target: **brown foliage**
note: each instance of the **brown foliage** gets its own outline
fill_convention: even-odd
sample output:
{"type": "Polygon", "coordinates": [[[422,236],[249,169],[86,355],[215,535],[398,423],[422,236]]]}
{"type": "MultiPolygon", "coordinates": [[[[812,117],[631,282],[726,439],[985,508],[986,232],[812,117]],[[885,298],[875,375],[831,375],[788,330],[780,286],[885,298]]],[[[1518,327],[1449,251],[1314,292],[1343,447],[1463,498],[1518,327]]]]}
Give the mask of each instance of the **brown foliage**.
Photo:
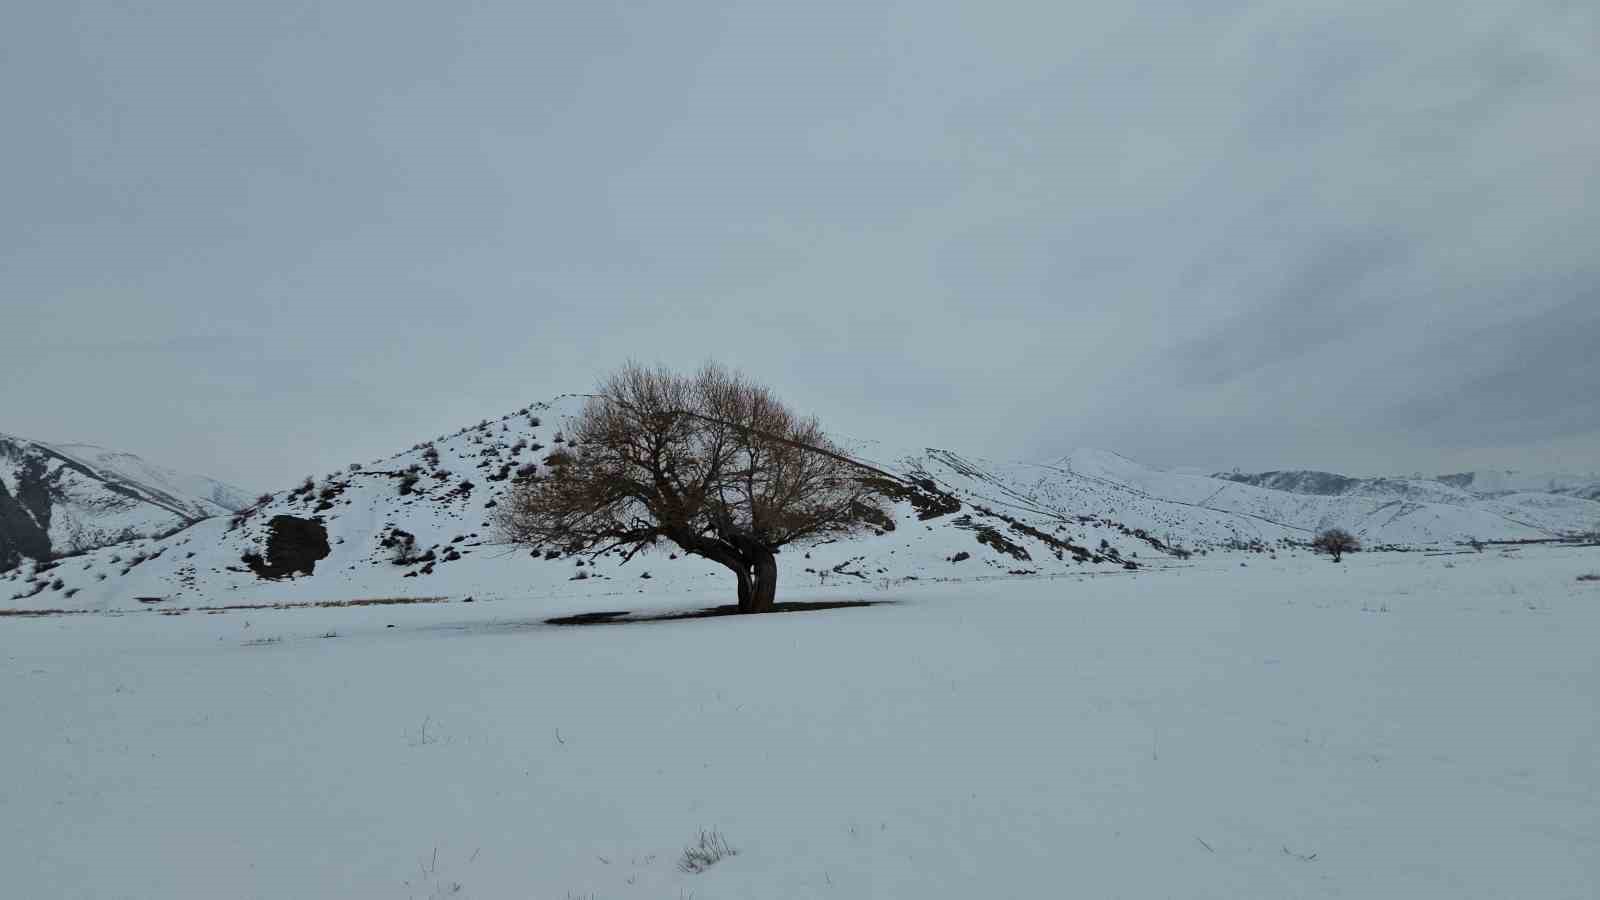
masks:
{"type": "Polygon", "coordinates": [[[1360,551],[1360,542],[1355,536],[1340,528],[1330,528],[1319,533],[1312,542],[1312,547],[1318,551],[1330,554],[1333,562],[1339,562],[1344,553],[1360,551]]]}
{"type": "Polygon", "coordinates": [[[690,377],[631,364],[605,379],[567,430],[571,446],[548,477],[518,485],[497,521],[505,539],[543,549],[598,553],[617,548],[628,558],[664,538],[686,551],[728,566],[737,575],[741,608],[756,610],[772,606],[776,575],[775,551],[793,541],[855,532],[884,517],[872,489],[862,481],[870,473],[843,455],[814,418],[801,418],[759,384],[719,366],[709,365],[690,377]]]}

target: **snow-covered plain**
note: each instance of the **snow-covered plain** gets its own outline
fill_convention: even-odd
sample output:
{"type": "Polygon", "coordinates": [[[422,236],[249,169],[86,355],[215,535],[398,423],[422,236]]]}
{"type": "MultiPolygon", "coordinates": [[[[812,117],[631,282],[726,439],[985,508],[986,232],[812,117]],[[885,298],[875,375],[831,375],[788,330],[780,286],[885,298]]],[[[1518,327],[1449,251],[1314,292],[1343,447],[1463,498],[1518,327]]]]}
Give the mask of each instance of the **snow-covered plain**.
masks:
{"type": "MultiPolygon", "coordinates": [[[[0,771],[0,895],[11,897],[268,898],[1335,897],[1595,898],[1600,888],[1600,583],[1576,580],[1600,568],[1597,548],[1535,547],[1453,555],[1365,552],[1336,565],[1312,555],[1219,554],[1137,570],[945,583],[861,583],[789,591],[782,599],[891,599],[894,604],[819,612],[572,628],[542,624],[545,616],[593,608],[594,597],[171,615],[147,612],[0,619],[0,771]],[[704,828],[717,828],[736,852],[699,875],[677,870],[681,850],[704,828]]],[[[647,590],[625,608],[682,609],[726,600],[720,581],[706,595],[647,590]]]]}

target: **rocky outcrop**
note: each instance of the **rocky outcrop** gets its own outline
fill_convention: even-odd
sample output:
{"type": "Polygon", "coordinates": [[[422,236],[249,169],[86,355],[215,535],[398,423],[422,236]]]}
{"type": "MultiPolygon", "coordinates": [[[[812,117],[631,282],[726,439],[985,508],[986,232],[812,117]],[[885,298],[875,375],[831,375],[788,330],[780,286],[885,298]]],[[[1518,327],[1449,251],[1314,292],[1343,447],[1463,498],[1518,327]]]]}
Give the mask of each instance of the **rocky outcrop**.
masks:
{"type": "MultiPolygon", "coordinates": [[[[51,551],[49,532],[51,504],[44,476],[44,465],[39,459],[22,459],[17,466],[12,481],[16,488],[16,495],[9,491],[4,480],[0,480],[0,570],[9,569],[19,564],[23,558],[47,559],[51,551]]],[[[0,454],[8,448],[0,446],[0,454]]]]}
{"type": "Polygon", "coordinates": [[[268,534],[265,555],[250,553],[244,554],[243,561],[259,578],[274,579],[300,574],[314,575],[315,564],[329,555],[331,551],[326,528],[320,519],[310,519],[287,515],[276,515],[267,524],[268,534]]]}

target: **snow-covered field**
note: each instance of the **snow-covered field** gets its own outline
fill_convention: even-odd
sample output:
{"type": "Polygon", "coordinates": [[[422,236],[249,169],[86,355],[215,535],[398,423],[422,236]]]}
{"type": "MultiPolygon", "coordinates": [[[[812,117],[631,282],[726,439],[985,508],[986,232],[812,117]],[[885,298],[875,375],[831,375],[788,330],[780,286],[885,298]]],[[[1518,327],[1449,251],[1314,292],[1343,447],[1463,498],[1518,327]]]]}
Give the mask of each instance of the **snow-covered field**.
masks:
{"type": "MultiPolygon", "coordinates": [[[[541,624],[594,598],[166,615],[153,612],[0,619],[0,896],[24,898],[300,898],[1301,897],[1595,898],[1600,887],[1600,583],[1576,580],[1600,569],[1600,549],[1534,548],[1459,555],[1357,554],[1341,565],[1305,555],[1223,555],[1136,571],[887,587],[859,582],[780,600],[862,598],[894,605],[766,616],[570,628],[541,624]],[[677,869],[682,850],[705,828],[718,830],[737,853],[694,875],[677,869]]],[[[631,608],[687,608],[728,599],[646,592],[631,608]]]]}

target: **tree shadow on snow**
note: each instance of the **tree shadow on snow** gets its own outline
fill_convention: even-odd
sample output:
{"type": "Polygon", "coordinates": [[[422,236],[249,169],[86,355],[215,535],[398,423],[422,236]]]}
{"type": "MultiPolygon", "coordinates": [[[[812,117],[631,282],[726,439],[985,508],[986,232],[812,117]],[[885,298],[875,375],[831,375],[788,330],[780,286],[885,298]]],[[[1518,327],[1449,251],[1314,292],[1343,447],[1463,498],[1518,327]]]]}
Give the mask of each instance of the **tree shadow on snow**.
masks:
{"type": "Polygon", "coordinates": [[[695,610],[638,615],[626,610],[593,612],[552,618],[544,620],[545,624],[560,626],[610,625],[738,616],[755,616],[779,613],[802,612],[845,608],[890,605],[897,601],[873,601],[854,600],[850,601],[829,601],[776,603],[772,609],[757,613],[742,613],[735,604],[695,610]]]}

